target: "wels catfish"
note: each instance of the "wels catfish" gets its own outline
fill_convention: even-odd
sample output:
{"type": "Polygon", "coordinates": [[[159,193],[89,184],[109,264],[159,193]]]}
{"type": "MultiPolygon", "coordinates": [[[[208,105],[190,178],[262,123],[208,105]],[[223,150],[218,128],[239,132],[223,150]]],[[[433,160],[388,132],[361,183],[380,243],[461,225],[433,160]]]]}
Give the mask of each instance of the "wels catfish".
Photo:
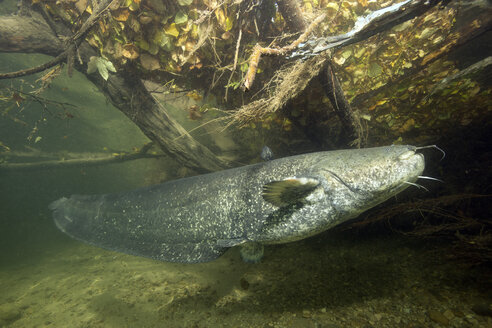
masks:
{"type": "Polygon", "coordinates": [[[210,261],[219,257],[230,247],[241,245],[241,255],[245,261],[256,262],[263,256],[263,245],[292,242],[312,236],[352,218],[397,194],[415,182],[424,169],[424,156],[416,152],[419,147],[395,145],[386,147],[318,152],[282,158],[208,174],[175,180],[127,192],[97,195],[75,195],[57,200],[50,205],[56,225],[61,231],[78,240],[107,249],[163,261],[193,263],[210,261]]]}

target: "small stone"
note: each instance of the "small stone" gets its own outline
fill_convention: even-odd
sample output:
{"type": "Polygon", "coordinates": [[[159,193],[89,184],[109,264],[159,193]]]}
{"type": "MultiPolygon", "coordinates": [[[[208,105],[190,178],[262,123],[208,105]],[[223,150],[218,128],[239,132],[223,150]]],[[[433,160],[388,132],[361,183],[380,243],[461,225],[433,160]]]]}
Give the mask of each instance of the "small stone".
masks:
{"type": "Polygon", "coordinates": [[[466,321],[472,325],[473,327],[477,327],[478,325],[478,321],[472,316],[467,315],[465,319],[465,321],[466,321]]]}
{"type": "Polygon", "coordinates": [[[244,290],[248,290],[250,285],[248,281],[243,277],[240,280],[240,284],[242,289],[244,290]]]}
{"type": "Polygon", "coordinates": [[[444,316],[441,312],[433,310],[429,310],[428,313],[430,319],[435,322],[445,326],[449,325],[449,319],[444,316]]]}
{"type": "Polygon", "coordinates": [[[449,309],[447,310],[442,314],[448,319],[451,320],[455,317],[454,316],[453,312],[449,309]]]}
{"type": "Polygon", "coordinates": [[[455,308],[453,310],[453,314],[457,317],[462,318],[466,315],[459,309],[455,308]]]}

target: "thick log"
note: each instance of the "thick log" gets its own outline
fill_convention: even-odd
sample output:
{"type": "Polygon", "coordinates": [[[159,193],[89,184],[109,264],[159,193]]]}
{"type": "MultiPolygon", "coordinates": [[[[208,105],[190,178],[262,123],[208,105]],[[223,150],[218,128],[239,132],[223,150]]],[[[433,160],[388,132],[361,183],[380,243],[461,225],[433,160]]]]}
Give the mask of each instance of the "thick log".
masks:
{"type": "MultiPolygon", "coordinates": [[[[169,115],[164,106],[155,101],[140,79],[131,77],[127,72],[119,72],[115,74],[111,74],[106,82],[99,75],[93,74],[86,76],[96,85],[97,85],[115,107],[116,107],[134,122],[144,133],[148,138],[158,144],[164,152],[177,160],[185,166],[201,173],[217,171],[229,167],[228,163],[219,160],[210,150],[198,142],[177,122],[169,115]]],[[[83,49],[83,53],[93,49],[83,49]]]]}
{"type": "Polygon", "coordinates": [[[23,16],[11,15],[9,16],[0,16],[0,52],[40,53],[53,56],[57,56],[62,48],[63,44],[54,34],[46,22],[38,15],[29,16],[23,16]]]}
{"type": "Polygon", "coordinates": [[[295,33],[304,31],[306,28],[306,24],[300,8],[298,0],[277,0],[277,4],[280,12],[286,23],[289,31],[295,33]]]}

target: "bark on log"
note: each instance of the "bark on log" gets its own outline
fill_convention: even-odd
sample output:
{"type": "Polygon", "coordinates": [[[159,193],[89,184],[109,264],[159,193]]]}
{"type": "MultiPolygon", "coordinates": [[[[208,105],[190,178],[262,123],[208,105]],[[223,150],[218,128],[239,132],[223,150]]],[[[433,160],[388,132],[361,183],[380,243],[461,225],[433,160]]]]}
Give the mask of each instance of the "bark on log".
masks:
{"type": "MultiPolygon", "coordinates": [[[[110,76],[106,82],[99,75],[93,74],[87,76],[90,81],[97,85],[115,107],[119,109],[139,127],[149,139],[157,143],[164,152],[176,159],[184,165],[200,173],[204,173],[216,171],[226,168],[228,164],[220,160],[207,148],[199,143],[188,134],[186,130],[169,115],[164,107],[155,101],[140,79],[134,78],[126,72],[120,72],[110,76]]],[[[88,46],[83,46],[82,53],[86,53],[93,48],[87,49],[88,46]]]]}
{"type": "MultiPolygon", "coordinates": [[[[169,115],[164,108],[157,103],[146,89],[139,78],[130,74],[125,69],[115,73],[111,73],[107,81],[97,74],[87,74],[87,64],[91,56],[98,56],[98,54],[87,42],[83,42],[78,49],[83,65],[76,61],[76,69],[86,75],[88,79],[96,85],[111,102],[117,108],[132,120],[143,132],[150,139],[160,146],[165,153],[171,156],[183,165],[200,173],[211,172],[227,168],[230,164],[216,157],[209,149],[198,142],[189,135],[184,128],[169,115]],[[181,137],[176,142],[177,137],[181,137]]],[[[7,52],[40,53],[54,56],[58,55],[64,51],[63,42],[55,37],[54,33],[40,15],[32,11],[29,16],[0,16],[0,51],[7,52]]],[[[69,35],[69,30],[65,27],[66,35],[69,35]]],[[[63,31],[63,26],[56,26],[63,31]]]]}
{"type": "Polygon", "coordinates": [[[0,52],[40,53],[53,56],[57,56],[62,48],[63,44],[53,33],[49,26],[44,21],[40,16],[34,15],[30,17],[24,16],[10,15],[12,16],[0,16],[0,52]]]}
{"type": "Polygon", "coordinates": [[[336,113],[342,124],[343,129],[342,130],[341,140],[347,144],[351,144],[355,138],[356,147],[360,148],[362,140],[361,139],[361,132],[360,121],[354,114],[350,105],[343,92],[343,90],[330,62],[328,63],[323,71],[320,75],[320,80],[326,95],[329,99],[336,113]]]}
{"type": "Polygon", "coordinates": [[[289,31],[295,33],[299,32],[303,32],[306,28],[306,24],[299,5],[298,0],[277,0],[278,7],[280,12],[286,23],[289,31]]]}

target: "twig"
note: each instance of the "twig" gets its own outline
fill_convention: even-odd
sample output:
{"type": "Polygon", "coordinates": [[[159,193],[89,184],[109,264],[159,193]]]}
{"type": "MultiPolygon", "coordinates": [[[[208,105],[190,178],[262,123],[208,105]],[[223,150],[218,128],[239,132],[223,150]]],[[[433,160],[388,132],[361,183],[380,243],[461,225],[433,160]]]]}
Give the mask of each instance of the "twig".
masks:
{"type": "Polygon", "coordinates": [[[0,79],[9,79],[23,76],[30,75],[43,71],[56,65],[62,62],[66,58],[67,54],[67,52],[65,51],[53,59],[45,63],[38,66],[22,70],[16,71],[17,72],[1,73],[0,75],[0,79]]]}
{"type": "Polygon", "coordinates": [[[301,35],[294,41],[291,44],[281,48],[276,48],[262,47],[258,44],[254,45],[253,52],[250,58],[249,68],[248,69],[243,86],[244,91],[248,91],[251,87],[254,81],[259,61],[262,55],[284,55],[293,50],[300,44],[306,41],[308,36],[314,29],[327,15],[323,13],[315,19],[301,35]]]}
{"type": "MultiPolygon", "coordinates": [[[[240,44],[242,36],[242,31],[243,30],[239,29],[238,39],[236,43],[236,47],[234,59],[233,68],[232,68],[230,76],[228,80],[227,85],[229,85],[231,81],[237,66],[238,56],[240,44]]],[[[228,89],[226,86],[225,96],[224,97],[225,101],[227,101],[228,89]]]]}

